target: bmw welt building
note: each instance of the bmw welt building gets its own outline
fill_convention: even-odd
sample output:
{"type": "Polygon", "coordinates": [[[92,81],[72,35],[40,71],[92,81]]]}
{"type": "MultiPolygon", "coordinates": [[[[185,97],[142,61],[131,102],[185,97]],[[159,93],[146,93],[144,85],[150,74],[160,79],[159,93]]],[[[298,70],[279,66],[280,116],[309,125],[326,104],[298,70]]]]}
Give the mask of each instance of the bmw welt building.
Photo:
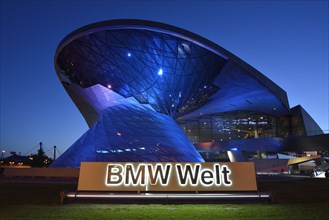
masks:
{"type": "Polygon", "coordinates": [[[328,135],[324,134],[312,117],[300,106],[290,108],[286,92],[272,81],[242,60],[216,44],[198,35],[183,29],[162,23],[142,20],[110,20],[85,26],[73,32],[63,39],[57,49],[55,57],[55,66],[57,74],[65,89],[85,119],[90,128],[50,166],[55,167],[79,167],[81,162],[87,161],[96,162],[193,162],[216,161],[244,161],[265,156],[272,156],[278,153],[311,151],[324,152],[327,148],[328,135]]]}

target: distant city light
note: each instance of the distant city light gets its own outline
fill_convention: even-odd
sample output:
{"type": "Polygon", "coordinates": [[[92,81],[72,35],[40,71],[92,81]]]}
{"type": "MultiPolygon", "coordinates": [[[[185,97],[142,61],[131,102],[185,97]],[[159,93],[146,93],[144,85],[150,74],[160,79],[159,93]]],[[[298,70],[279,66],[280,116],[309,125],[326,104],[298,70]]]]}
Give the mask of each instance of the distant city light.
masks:
{"type": "Polygon", "coordinates": [[[158,72],[158,74],[160,77],[163,73],[163,70],[160,68],[158,72]]]}
{"type": "Polygon", "coordinates": [[[107,86],[108,89],[112,89],[112,87],[110,84],[108,85],[107,86]]]}
{"type": "Polygon", "coordinates": [[[235,147],[230,149],[232,151],[237,151],[237,148],[235,147]]]}

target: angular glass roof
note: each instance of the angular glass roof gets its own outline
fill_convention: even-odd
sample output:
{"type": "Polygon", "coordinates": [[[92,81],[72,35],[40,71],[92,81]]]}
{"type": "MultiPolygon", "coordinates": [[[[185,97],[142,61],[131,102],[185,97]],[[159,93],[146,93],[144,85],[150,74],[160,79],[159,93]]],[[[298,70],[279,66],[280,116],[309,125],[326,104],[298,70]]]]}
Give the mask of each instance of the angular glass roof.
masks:
{"type": "Polygon", "coordinates": [[[215,78],[220,72],[226,60],[210,51],[182,38],[160,32],[136,29],[117,29],[99,31],[82,36],[68,43],[62,50],[57,58],[57,64],[61,71],[60,75],[62,82],[78,84],[83,87],[88,87],[99,84],[125,97],[133,97],[143,104],[150,104],[154,110],[170,115],[175,118],[185,115],[207,102],[210,95],[219,90],[213,83],[215,78]]]}

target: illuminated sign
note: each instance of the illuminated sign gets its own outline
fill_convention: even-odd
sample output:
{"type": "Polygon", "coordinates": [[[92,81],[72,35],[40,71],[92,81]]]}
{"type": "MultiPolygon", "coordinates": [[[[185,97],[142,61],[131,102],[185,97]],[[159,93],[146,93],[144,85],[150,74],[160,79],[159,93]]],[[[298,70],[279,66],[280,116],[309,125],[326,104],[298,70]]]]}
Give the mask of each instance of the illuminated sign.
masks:
{"type": "Polygon", "coordinates": [[[253,191],[257,190],[256,178],[255,175],[254,164],[250,162],[218,163],[118,163],[96,162],[82,162],[80,170],[78,189],[80,191],[253,191]]]}

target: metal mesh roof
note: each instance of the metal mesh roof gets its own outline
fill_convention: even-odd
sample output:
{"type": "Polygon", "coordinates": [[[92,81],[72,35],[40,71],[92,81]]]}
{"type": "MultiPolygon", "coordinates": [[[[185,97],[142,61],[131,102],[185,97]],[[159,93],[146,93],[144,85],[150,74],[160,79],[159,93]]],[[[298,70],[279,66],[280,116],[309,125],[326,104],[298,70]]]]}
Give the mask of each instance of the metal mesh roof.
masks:
{"type": "Polygon", "coordinates": [[[193,43],[174,36],[163,33],[144,30],[118,29],[120,30],[110,30],[93,33],[86,35],[75,40],[65,46],[59,55],[57,63],[61,69],[62,81],[78,83],[83,87],[89,87],[97,84],[101,84],[125,97],[135,97],[140,103],[149,104],[157,111],[176,117],[191,111],[206,102],[210,95],[219,89],[211,83],[219,73],[225,62],[223,58],[193,43]]]}

